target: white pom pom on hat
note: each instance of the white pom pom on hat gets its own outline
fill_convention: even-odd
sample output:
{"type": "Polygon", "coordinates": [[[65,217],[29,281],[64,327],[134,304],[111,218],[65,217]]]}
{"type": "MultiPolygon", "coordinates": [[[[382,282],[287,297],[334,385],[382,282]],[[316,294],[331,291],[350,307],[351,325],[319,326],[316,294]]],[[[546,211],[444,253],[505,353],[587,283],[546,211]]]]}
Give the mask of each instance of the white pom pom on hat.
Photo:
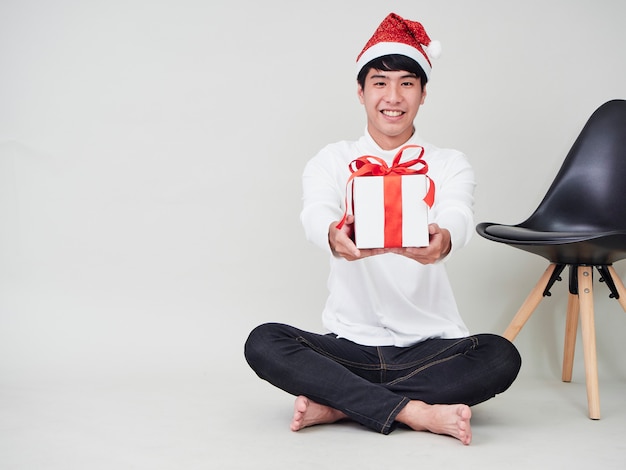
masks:
{"type": "Polygon", "coordinates": [[[441,55],[442,51],[442,47],[440,42],[437,40],[431,40],[429,45],[425,47],[428,56],[434,59],[438,59],[441,55]]]}
{"type": "Polygon", "coordinates": [[[404,55],[415,60],[422,68],[429,78],[432,67],[430,58],[437,59],[441,54],[441,43],[430,39],[421,23],[405,19],[394,13],[390,13],[380,24],[357,58],[357,73],[366,64],[372,60],[385,55],[396,54],[404,55]]]}

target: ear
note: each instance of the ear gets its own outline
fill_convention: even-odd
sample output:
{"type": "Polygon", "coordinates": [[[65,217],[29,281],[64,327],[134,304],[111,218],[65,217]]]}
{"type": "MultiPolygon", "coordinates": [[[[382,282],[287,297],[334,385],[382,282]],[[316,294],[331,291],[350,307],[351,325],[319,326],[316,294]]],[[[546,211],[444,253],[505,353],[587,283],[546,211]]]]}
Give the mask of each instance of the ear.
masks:
{"type": "Polygon", "coordinates": [[[357,81],[357,94],[359,99],[359,103],[364,104],[364,97],[363,90],[360,84],[357,81]]]}
{"type": "Polygon", "coordinates": [[[422,96],[420,105],[423,105],[425,101],[427,94],[426,86],[424,86],[422,92],[422,96]]]}

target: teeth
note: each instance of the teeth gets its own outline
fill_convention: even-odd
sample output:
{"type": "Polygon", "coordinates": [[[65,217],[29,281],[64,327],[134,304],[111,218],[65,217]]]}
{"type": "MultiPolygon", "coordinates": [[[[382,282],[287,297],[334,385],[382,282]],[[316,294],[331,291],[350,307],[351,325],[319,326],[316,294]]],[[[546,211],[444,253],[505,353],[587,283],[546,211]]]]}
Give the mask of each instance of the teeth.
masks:
{"type": "Polygon", "coordinates": [[[397,117],[401,115],[403,113],[400,111],[398,111],[384,110],[383,113],[384,114],[391,117],[397,117]]]}

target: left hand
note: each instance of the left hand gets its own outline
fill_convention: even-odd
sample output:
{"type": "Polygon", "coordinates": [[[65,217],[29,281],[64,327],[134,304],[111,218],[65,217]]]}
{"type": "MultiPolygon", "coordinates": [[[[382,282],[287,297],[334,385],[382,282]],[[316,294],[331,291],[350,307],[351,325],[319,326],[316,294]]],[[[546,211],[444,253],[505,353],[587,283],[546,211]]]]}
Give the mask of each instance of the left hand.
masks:
{"type": "Polygon", "coordinates": [[[446,229],[440,227],[434,223],[428,225],[429,233],[429,245],[425,247],[421,247],[417,248],[413,247],[397,248],[388,249],[388,251],[405,256],[422,264],[432,264],[438,261],[447,255],[451,249],[451,241],[450,232],[446,229]]]}

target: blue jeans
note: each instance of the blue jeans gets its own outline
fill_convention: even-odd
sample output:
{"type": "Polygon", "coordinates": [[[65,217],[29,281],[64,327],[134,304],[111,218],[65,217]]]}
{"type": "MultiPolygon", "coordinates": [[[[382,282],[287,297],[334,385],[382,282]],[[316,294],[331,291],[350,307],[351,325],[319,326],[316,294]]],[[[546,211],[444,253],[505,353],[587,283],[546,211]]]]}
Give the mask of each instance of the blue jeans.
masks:
{"type": "Polygon", "coordinates": [[[497,335],[482,334],[456,339],[429,339],[409,347],[378,346],[363,346],[331,334],[322,335],[304,331],[288,325],[273,323],[259,325],[251,332],[245,346],[245,358],[258,376],[292,395],[304,395],[316,402],[341,411],[353,420],[386,435],[394,429],[396,416],[410,400],[419,400],[431,404],[466,404],[470,406],[483,402],[506,390],[515,380],[521,365],[520,355],[511,342],[497,335]]]}

